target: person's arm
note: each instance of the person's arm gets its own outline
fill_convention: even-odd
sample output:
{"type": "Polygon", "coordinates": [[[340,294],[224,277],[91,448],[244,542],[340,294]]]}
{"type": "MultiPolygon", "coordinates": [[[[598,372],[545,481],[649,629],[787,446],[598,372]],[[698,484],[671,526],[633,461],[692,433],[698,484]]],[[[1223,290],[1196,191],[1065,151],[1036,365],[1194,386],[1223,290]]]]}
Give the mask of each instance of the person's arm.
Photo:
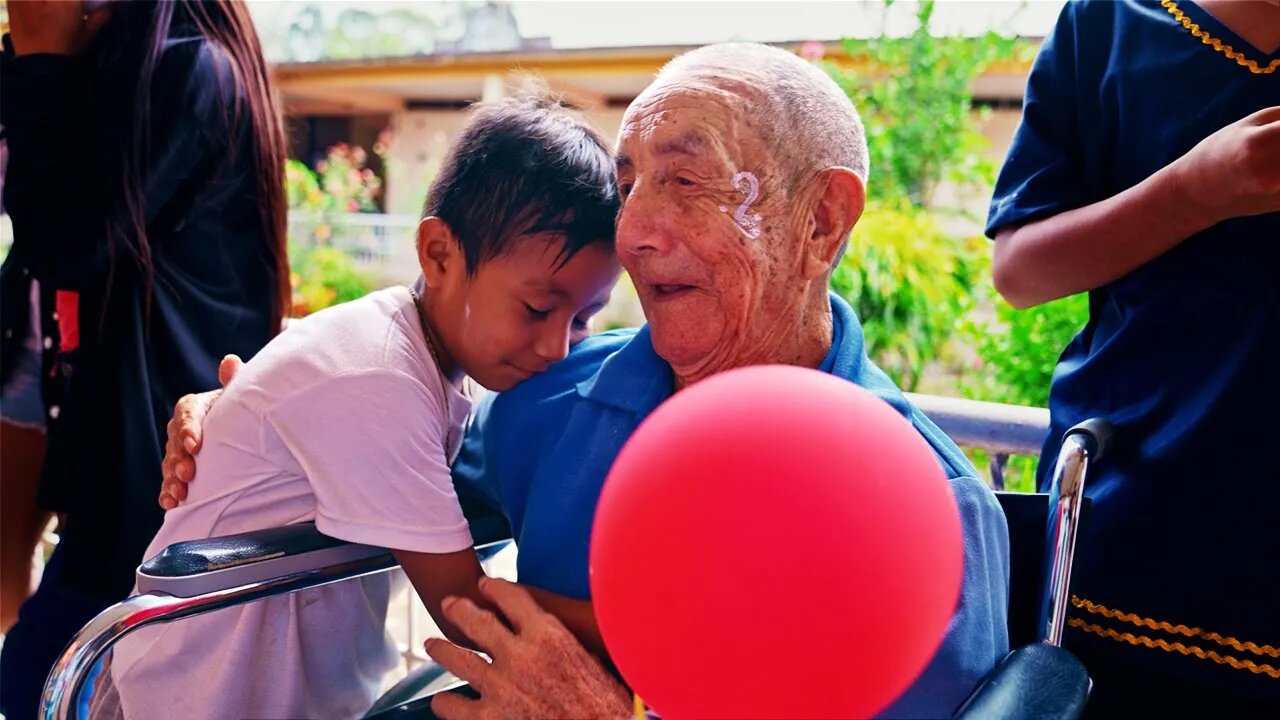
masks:
{"type": "Polygon", "coordinates": [[[468,636],[457,627],[443,609],[443,601],[448,597],[467,598],[478,605],[486,607],[490,604],[479,592],[479,582],[484,576],[473,548],[468,548],[461,551],[449,553],[425,553],[396,550],[391,551],[431,616],[445,636],[454,643],[474,648],[468,636]]]}
{"type": "Polygon", "coordinates": [[[1004,227],[996,233],[992,273],[997,290],[1015,307],[1024,308],[1103,286],[1150,262],[1200,231],[1229,218],[1280,211],[1280,106],[1262,110],[1216,132],[1178,160],[1137,185],[1109,199],[1016,226],[1004,227]]]}
{"type": "MultiPolygon", "coordinates": [[[[499,395],[489,393],[477,404],[461,450],[451,470],[453,483],[468,518],[473,535],[479,543],[510,537],[510,528],[505,517],[495,517],[494,508],[501,505],[503,473],[532,473],[531,468],[522,467],[513,453],[502,451],[511,448],[513,439],[524,436],[524,432],[508,427],[504,421],[510,417],[496,407],[499,395]]],[[[572,598],[529,585],[522,585],[543,607],[556,616],[584,645],[604,659],[606,654],[590,601],[572,598]]],[[[483,605],[482,600],[472,597],[473,601],[483,605]]]]}
{"type": "Polygon", "coordinates": [[[572,598],[529,585],[521,585],[540,605],[556,617],[585,646],[605,662],[609,661],[608,652],[598,626],[591,601],[572,598]]]}
{"type": "MultiPolygon", "coordinates": [[[[485,577],[479,565],[474,548],[453,553],[434,554],[392,550],[393,555],[410,580],[424,605],[446,637],[453,643],[474,649],[481,649],[473,645],[470,638],[454,624],[449,614],[442,610],[445,598],[466,598],[480,608],[491,611],[499,610],[488,597],[479,592],[479,581],[485,577]]],[[[569,630],[581,644],[607,664],[608,656],[594,616],[591,602],[567,597],[527,585],[521,585],[535,600],[569,630]]]]}
{"type": "Polygon", "coordinates": [[[959,600],[940,645],[924,670],[904,693],[880,715],[886,717],[949,717],[981,680],[1009,652],[1008,617],[1010,547],[1007,521],[996,497],[983,481],[973,476],[959,476],[948,480],[959,511],[963,533],[963,573],[959,600]]]}

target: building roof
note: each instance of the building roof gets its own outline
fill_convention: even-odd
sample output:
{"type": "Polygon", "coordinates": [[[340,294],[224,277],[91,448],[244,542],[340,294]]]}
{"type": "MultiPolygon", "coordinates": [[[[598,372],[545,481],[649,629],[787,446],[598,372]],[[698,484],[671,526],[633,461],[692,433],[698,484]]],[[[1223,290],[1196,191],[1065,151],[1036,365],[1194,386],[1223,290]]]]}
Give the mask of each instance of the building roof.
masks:
{"type": "MultiPolygon", "coordinates": [[[[257,17],[266,7],[252,4],[280,87],[290,114],[354,114],[391,112],[414,107],[461,106],[486,96],[486,83],[503,82],[521,70],[540,74],[572,103],[588,109],[627,105],[651,80],[655,72],[673,56],[704,43],[738,40],[769,42],[809,55],[816,53],[847,68],[875,72],[863,59],[850,56],[839,39],[910,33],[916,26],[914,2],[896,2],[887,10],[880,0],[835,3],[798,0],[791,2],[640,2],[624,0],[590,2],[444,3],[403,3],[369,0],[356,6],[339,1],[318,6],[272,3],[268,21],[257,17]]],[[[1017,4],[1008,1],[942,2],[937,5],[930,27],[934,33],[972,35],[995,29],[1037,40],[1056,18],[1062,0],[1017,4]]],[[[1016,101],[1021,98],[1028,65],[1023,60],[994,67],[974,85],[975,96],[983,100],[1016,101]]]]}

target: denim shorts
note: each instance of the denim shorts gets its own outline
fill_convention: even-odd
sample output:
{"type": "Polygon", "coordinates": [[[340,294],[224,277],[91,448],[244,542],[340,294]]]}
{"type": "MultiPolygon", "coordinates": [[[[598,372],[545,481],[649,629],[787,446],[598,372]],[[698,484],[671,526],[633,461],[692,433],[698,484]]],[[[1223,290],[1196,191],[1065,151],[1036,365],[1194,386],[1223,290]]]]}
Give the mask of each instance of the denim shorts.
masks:
{"type": "Polygon", "coordinates": [[[33,280],[32,287],[33,318],[28,323],[29,333],[22,343],[16,346],[17,358],[11,375],[0,389],[0,419],[11,424],[30,429],[44,431],[46,427],[41,385],[42,377],[42,351],[38,306],[39,299],[38,288],[33,280]]]}

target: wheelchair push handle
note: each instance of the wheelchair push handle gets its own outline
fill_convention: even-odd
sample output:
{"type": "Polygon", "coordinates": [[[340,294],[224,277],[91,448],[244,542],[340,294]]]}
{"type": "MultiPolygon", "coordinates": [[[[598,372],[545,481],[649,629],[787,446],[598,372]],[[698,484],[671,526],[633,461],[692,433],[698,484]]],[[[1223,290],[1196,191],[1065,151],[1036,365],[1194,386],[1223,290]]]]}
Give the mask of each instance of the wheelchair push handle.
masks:
{"type": "Polygon", "coordinates": [[[1068,612],[1071,573],[1077,541],[1079,518],[1084,499],[1084,487],[1089,467],[1098,461],[1112,441],[1115,429],[1103,418],[1093,418],[1077,424],[1065,433],[1053,471],[1049,491],[1049,525],[1047,529],[1048,577],[1041,612],[1044,642],[1061,647],[1068,612]]]}
{"type": "Polygon", "coordinates": [[[1084,449],[1093,462],[1097,462],[1106,452],[1108,447],[1112,444],[1115,431],[1111,423],[1103,418],[1092,418],[1079,423],[1065,432],[1063,440],[1065,445],[1068,438],[1076,437],[1080,442],[1084,443],[1084,449]]]}

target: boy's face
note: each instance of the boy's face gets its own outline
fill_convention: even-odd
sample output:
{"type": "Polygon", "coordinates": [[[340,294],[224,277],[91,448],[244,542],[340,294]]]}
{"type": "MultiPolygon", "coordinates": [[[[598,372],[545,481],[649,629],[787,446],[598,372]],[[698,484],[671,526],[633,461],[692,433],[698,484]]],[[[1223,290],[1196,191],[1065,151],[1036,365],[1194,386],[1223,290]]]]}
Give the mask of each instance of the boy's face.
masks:
{"type": "Polygon", "coordinates": [[[455,366],[487,389],[501,392],[542,371],[567,355],[570,346],[591,334],[590,319],[606,305],[621,268],[614,253],[607,245],[597,243],[581,249],[565,264],[559,256],[564,237],[550,233],[522,236],[506,253],[480,264],[474,275],[467,277],[460,249],[455,243],[456,256],[444,266],[423,267],[429,284],[428,297],[432,322],[455,366]]]}

